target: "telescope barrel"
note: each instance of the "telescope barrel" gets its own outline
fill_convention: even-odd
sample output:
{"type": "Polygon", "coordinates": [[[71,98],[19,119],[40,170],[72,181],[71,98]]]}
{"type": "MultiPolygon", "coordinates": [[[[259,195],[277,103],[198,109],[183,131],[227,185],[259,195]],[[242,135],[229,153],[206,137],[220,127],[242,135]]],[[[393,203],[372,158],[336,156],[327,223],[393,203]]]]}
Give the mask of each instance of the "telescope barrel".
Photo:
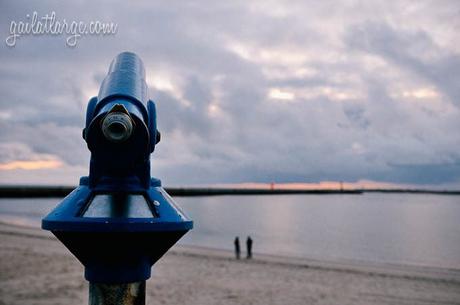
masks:
{"type": "Polygon", "coordinates": [[[136,54],[129,52],[124,52],[117,55],[110,65],[108,73],[101,85],[98,97],[98,101],[101,101],[107,98],[115,96],[126,96],[137,100],[145,105],[148,100],[148,91],[145,79],[145,70],[143,62],[136,54]]]}
{"type": "Polygon", "coordinates": [[[101,85],[98,96],[90,100],[87,107],[86,124],[83,132],[83,136],[91,152],[90,173],[90,185],[94,186],[110,177],[129,179],[133,177],[140,180],[145,187],[149,187],[150,179],[150,168],[149,155],[154,151],[155,145],[160,141],[160,135],[156,127],[156,111],[154,102],[149,100],[144,65],[142,61],[136,54],[129,52],[123,52],[116,56],[111,62],[108,72],[101,85]]]}

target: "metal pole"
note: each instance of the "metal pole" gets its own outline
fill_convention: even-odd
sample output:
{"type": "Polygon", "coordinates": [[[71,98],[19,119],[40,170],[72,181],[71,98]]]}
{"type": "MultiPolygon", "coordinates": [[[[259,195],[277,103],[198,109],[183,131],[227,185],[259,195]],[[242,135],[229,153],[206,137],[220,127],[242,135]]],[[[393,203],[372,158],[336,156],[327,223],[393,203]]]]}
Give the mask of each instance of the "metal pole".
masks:
{"type": "Polygon", "coordinates": [[[89,305],[145,305],[145,297],[146,285],[144,280],[140,282],[116,284],[90,283],[89,290],[89,305]]]}

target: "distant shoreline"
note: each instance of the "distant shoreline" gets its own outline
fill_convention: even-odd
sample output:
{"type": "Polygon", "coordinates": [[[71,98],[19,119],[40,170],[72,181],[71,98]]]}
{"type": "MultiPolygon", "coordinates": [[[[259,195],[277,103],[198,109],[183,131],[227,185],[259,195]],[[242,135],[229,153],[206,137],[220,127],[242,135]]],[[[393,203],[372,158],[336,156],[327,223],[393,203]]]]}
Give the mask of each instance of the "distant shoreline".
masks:
{"type": "MultiPolygon", "coordinates": [[[[346,189],[342,190],[338,189],[274,189],[248,188],[219,188],[187,187],[165,187],[165,190],[172,196],[178,197],[195,196],[208,196],[231,195],[270,195],[293,194],[304,194],[327,195],[342,194],[359,195],[365,193],[398,193],[421,194],[456,195],[460,195],[460,191],[456,190],[435,190],[413,189],[346,189]]],[[[12,198],[63,197],[70,193],[76,187],[70,186],[5,186],[0,186],[0,198],[12,198]]]]}

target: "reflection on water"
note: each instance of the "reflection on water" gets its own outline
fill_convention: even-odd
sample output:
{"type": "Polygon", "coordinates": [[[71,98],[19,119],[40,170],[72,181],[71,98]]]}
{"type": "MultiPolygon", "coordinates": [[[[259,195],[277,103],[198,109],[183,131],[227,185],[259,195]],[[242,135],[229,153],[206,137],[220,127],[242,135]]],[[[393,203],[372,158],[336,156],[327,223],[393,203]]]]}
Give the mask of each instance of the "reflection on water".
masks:
{"type": "Polygon", "coordinates": [[[40,227],[42,218],[55,208],[60,201],[60,199],[54,198],[36,198],[6,199],[2,198],[0,201],[0,221],[3,222],[31,227],[40,227]]]}
{"type": "Polygon", "coordinates": [[[250,234],[254,241],[255,251],[276,254],[301,256],[313,258],[343,259],[416,264],[460,268],[460,197],[456,196],[369,193],[362,195],[291,195],[269,196],[232,196],[193,198],[178,198],[179,204],[187,211],[195,222],[195,229],[183,238],[182,243],[196,244],[227,249],[232,249],[232,239],[238,235],[243,238],[250,234]]]}
{"type": "MultiPolygon", "coordinates": [[[[238,236],[244,240],[248,234],[254,239],[254,252],[273,254],[290,255],[322,259],[344,259],[429,265],[434,266],[460,268],[460,196],[370,193],[362,195],[304,195],[181,197],[176,200],[195,222],[195,228],[182,239],[180,243],[227,249],[232,250],[234,236],[238,236]]],[[[0,199],[0,220],[29,225],[38,227],[42,217],[55,207],[60,199],[0,199]]]]}

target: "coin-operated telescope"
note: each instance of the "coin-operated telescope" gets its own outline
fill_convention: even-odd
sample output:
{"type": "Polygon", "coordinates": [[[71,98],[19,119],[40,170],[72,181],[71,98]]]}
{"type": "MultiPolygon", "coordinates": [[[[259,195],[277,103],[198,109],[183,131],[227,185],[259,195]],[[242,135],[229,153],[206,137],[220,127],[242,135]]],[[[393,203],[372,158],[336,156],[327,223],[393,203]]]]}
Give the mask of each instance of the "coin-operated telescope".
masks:
{"type": "Polygon", "coordinates": [[[118,55],[111,63],[108,74],[103,81],[98,95],[90,100],[87,108],[86,125],[83,131],[83,136],[91,153],[89,176],[80,178],[80,185],[72,192],[48,215],[42,221],[42,228],[51,231],[78,259],[85,266],[85,277],[90,283],[90,304],[106,304],[111,297],[121,300],[132,300],[112,304],[141,304],[145,298],[145,281],[151,276],[151,266],[193,226],[193,222],[180,210],[161,186],[161,181],[150,176],[150,155],[160,140],[160,134],[157,130],[155,103],[147,98],[147,89],[144,66],[140,58],[134,53],[125,52],[118,55]]]}

